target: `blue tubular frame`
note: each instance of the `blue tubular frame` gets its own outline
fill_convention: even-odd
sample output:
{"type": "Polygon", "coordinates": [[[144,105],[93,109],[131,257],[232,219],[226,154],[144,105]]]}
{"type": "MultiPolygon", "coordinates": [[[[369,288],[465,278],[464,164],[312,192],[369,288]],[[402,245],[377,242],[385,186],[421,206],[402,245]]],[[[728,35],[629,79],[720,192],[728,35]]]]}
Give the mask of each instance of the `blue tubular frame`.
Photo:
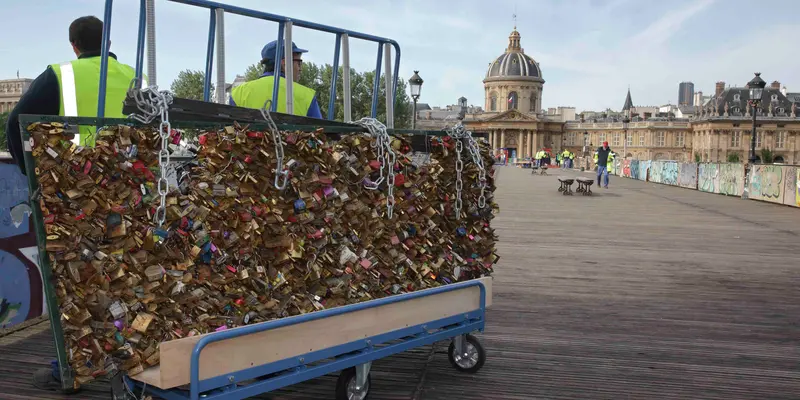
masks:
{"type": "MultiPolygon", "coordinates": [[[[485,324],[486,288],[479,279],[447,285],[423,291],[391,296],[368,302],[350,305],[215,333],[204,336],[195,345],[191,356],[190,373],[190,391],[149,389],[150,393],[168,400],[198,400],[200,393],[221,389],[217,392],[207,393],[206,399],[241,399],[274,390],[405,351],[417,347],[476,331],[483,331],[485,324]],[[464,314],[460,314],[383,334],[312,352],[299,356],[203,380],[199,379],[200,354],[209,344],[242,336],[400,302],[467,288],[475,286],[480,290],[479,308],[464,314]],[[246,386],[236,386],[240,382],[271,374],[277,375],[246,386]],[[310,365],[330,358],[332,361],[310,365]]],[[[128,384],[142,388],[144,384],[128,378],[128,384]]]]}
{"type": "MultiPolygon", "coordinates": [[[[335,120],[335,106],[337,83],[338,78],[339,60],[341,48],[342,34],[337,32],[336,37],[336,41],[334,53],[334,59],[332,69],[332,74],[328,110],[328,120],[335,120]]],[[[349,70],[344,72],[349,73],[349,70]]]]}
{"type": "Polygon", "coordinates": [[[98,108],[97,117],[101,119],[104,118],[105,114],[106,93],[108,69],[108,59],[110,51],[109,45],[113,0],[106,0],[104,12],[104,19],[102,36],[100,80],[98,98],[98,108]]]}
{"type": "Polygon", "coordinates": [[[209,33],[207,47],[207,54],[204,81],[204,92],[203,97],[206,102],[210,101],[211,82],[211,78],[213,67],[213,55],[215,43],[216,17],[216,8],[210,8],[210,12],[209,33]]]}
{"type": "MultiPolygon", "coordinates": [[[[396,54],[391,99],[396,104],[399,68],[401,56],[400,46],[395,40],[311,22],[206,0],[166,0],[172,2],[210,9],[211,16],[209,26],[209,39],[206,63],[206,73],[204,85],[204,100],[209,101],[212,68],[214,39],[214,32],[216,24],[215,10],[220,9],[228,13],[275,22],[279,24],[278,40],[282,44],[284,23],[291,21],[294,26],[336,34],[337,42],[334,57],[334,74],[331,87],[331,100],[328,106],[329,119],[333,119],[335,108],[336,81],[338,69],[338,63],[342,34],[347,34],[349,37],[378,43],[379,47],[376,64],[376,75],[373,87],[371,117],[376,118],[379,92],[380,73],[382,61],[382,44],[388,43],[392,45],[396,54]]],[[[145,1],[141,0],[141,6],[137,48],[136,77],[142,77],[143,73],[145,32],[144,25],[145,1]]],[[[108,48],[104,47],[102,52],[101,69],[101,78],[99,90],[98,118],[104,117],[105,94],[106,85],[108,48]]],[[[104,28],[103,33],[104,43],[110,37],[111,13],[113,0],[105,0],[104,28]]],[[[278,90],[280,75],[280,62],[276,62],[276,84],[273,91],[271,111],[277,111],[278,90]]],[[[282,46],[278,46],[276,60],[280,60],[280,50],[282,46]]]]}
{"type": "Polygon", "coordinates": [[[143,68],[145,47],[145,43],[144,39],[146,30],[146,0],[140,0],[140,10],[138,32],[138,36],[136,58],[135,74],[137,88],[141,88],[143,83],[143,68]]]}

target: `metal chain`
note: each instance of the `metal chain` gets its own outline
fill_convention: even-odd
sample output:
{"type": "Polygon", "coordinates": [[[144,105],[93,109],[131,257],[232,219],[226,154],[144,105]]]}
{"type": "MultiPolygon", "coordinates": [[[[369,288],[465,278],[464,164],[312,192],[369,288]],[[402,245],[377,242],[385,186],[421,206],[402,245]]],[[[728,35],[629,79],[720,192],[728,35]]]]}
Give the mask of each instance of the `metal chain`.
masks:
{"type": "Polygon", "coordinates": [[[461,157],[463,146],[462,139],[459,137],[455,137],[456,143],[455,142],[456,154],[455,164],[456,174],[456,183],[455,181],[456,191],[455,208],[456,220],[460,220],[462,204],[462,198],[461,198],[463,186],[462,174],[463,166],[463,161],[461,157]]]}
{"type": "Polygon", "coordinates": [[[387,130],[386,126],[374,118],[363,118],[352,123],[364,127],[374,139],[371,145],[375,152],[380,163],[379,177],[375,182],[364,181],[364,188],[371,190],[377,190],[382,182],[386,179],[387,185],[387,218],[392,220],[395,201],[394,193],[395,179],[395,175],[394,166],[396,162],[396,155],[391,145],[392,139],[387,130]]]}
{"type": "Polygon", "coordinates": [[[478,181],[481,191],[478,200],[478,208],[484,208],[486,204],[485,190],[487,182],[483,160],[477,143],[473,137],[471,131],[467,131],[461,122],[448,129],[449,136],[455,140],[456,154],[456,193],[455,206],[456,220],[460,219],[460,215],[463,203],[462,199],[463,181],[462,177],[463,163],[462,157],[463,145],[463,141],[467,141],[467,147],[473,162],[478,169],[478,181]]]}
{"type": "Polygon", "coordinates": [[[279,190],[283,190],[287,187],[289,172],[283,162],[284,156],[283,142],[279,131],[271,115],[269,110],[271,103],[271,99],[267,99],[260,111],[270,130],[275,148],[276,162],[276,174],[274,180],[274,187],[279,190]]]}
{"type": "Polygon", "coordinates": [[[171,124],[169,120],[169,107],[173,100],[172,95],[166,91],[159,91],[155,85],[144,89],[138,89],[130,88],[129,93],[136,103],[138,112],[130,114],[129,118],[133,119],[144,124],[150,124],[156,117],[160,117],[161,121],[158,134],[161,141],[161,148],[158,154],[158,162],[160,171],[160,175],[157,181],[157,191],[160,197],[160,202],[155,214],[154,219],[160,226],[163,225],[166,218],[166,197],[169,191],[169,183],[167,179],[167,170],[170,166],[170,155],[168,146],[170,135],[172,131],[171,124]]]}

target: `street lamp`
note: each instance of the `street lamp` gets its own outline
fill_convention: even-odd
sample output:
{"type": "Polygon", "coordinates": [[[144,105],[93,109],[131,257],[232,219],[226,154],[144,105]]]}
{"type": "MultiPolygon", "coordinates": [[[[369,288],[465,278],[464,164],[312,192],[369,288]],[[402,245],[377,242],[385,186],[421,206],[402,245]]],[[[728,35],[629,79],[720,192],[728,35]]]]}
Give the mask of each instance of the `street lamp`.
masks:
{"type": "Polygon", "coordinates": [[[417,102],[420,96],[421,91],[421,87],[423,83],[423,79],[418,75],[418,71],[415,70],[413,76],[409,80],[409,84],[410,88],[411,96],[413,100],[413,105],[414,115],[412,121],[412,129],[415,129],[417,116],[417,102]]]}
{"type": "Polygon", "coordinates": [[[626,159],[627,157],[627,141],[628,129],[630,121],[630,109],[626,110],[625,109],[624,115],[622,120],[623,126],[624,135],[623,136],[623,158],[626,159]]]}
{"type": "Polygon", "coordinates": [[[757,134],[756,129],[757,111],[762,98],[763,90],[766,85],[766,82],[760,78],[760,73],[757,72],[752,80],[748,84],[750,92],[750,102],[753,108],[752,124],[751,143],[749,161],[750,165],[755,164],[756,158],[756,136],[757,134]]]}
{"type": "Polygon", "coordinates": [[[465,119],[465,117],[467,109],[467,99],[463,96],[458,99],[458,104],[460,107],[459,116],[459,120],[461,120],[465,119]]]}

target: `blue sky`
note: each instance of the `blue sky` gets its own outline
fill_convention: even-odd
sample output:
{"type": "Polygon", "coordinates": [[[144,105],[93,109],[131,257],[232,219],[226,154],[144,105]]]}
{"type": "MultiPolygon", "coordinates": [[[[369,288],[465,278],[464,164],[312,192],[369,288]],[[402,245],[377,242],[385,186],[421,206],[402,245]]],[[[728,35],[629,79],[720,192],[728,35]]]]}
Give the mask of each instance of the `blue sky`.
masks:
{"type": "MultiPolygon", "coordinates": [[[[227,3],[396,39],[403,49],[400,77],[407,80],[417,69],[425,81],[420,101],[436,105],[454,104],[459,96],[466,96],[472,104],[484,105],[482,81],[488,64],[504,51],[514,23],[512,17],[515,11],[524,51],[540,63],[545,81],[543,96],[544,107],[573,106],[580,110],[620,109],[627,89],[629,85],[635,105],[658,105],[677,102],[678,83],[685,80],[695,82],[695,89],[713,93],[715,81],[742,86],[759,70],[766,81],[778,80],[791,91],[800,91],[800,55],[795,48],[800,30],[800,2],[795,0],[769,0],[758,3],[740,0],[527,0],[461,1],[383,0],[294,1],[221,0],[227,3]]],[[[4,32],[13,35],[0,42],[0,79],[15,77],[18,69],[22,77],[35,77],[49,64],[75,58],[68,43],[67,28],[75,17],[92,14],[102,18],[104,0],[3,0],[4,32]]],[[[166,88],[181,69],[204,69],[208,18],[208,11],[163,0],[156,0],[158,84],[166,88]]],[[[226,73],[229,81],[259,59],[260,47],[277,36],[277,24],[228,14],[226,18],[226,73]]],[[[116,0],[112,20],[112,49],[124,63],[135,64],[138,0],[116,0]]],[[[296,28],[293,39],[301,47],[311,50],[304,59],[318,63],[332,63],[334,40],[333,35],[296,28]]],[[[374,68],[376,44],[351,40],[352,66],[361,71],[374,68]]]]}

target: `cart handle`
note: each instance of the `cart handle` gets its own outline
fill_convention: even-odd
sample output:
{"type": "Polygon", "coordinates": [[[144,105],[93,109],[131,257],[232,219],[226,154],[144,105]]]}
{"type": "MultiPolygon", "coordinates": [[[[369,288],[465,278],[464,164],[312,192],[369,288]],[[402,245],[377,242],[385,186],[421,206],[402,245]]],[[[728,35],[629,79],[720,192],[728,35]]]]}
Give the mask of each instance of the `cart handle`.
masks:
{"type": "Polygon", "coordinates": [[[371,301],[349,305],[271,321],[230,330],[226,330],[202,337],[194,346],[191,359],[190,374],[190,399],[199,399],[199,368],[200,356],[203,349],[211,343],[297,324],[321,319],[395,303],[477,286],[480,290],[480,309],[484,311],[486,303],[486,287],[478,278],[469,281],[445,285],[427,290],[395,295],[371,301]]]}

